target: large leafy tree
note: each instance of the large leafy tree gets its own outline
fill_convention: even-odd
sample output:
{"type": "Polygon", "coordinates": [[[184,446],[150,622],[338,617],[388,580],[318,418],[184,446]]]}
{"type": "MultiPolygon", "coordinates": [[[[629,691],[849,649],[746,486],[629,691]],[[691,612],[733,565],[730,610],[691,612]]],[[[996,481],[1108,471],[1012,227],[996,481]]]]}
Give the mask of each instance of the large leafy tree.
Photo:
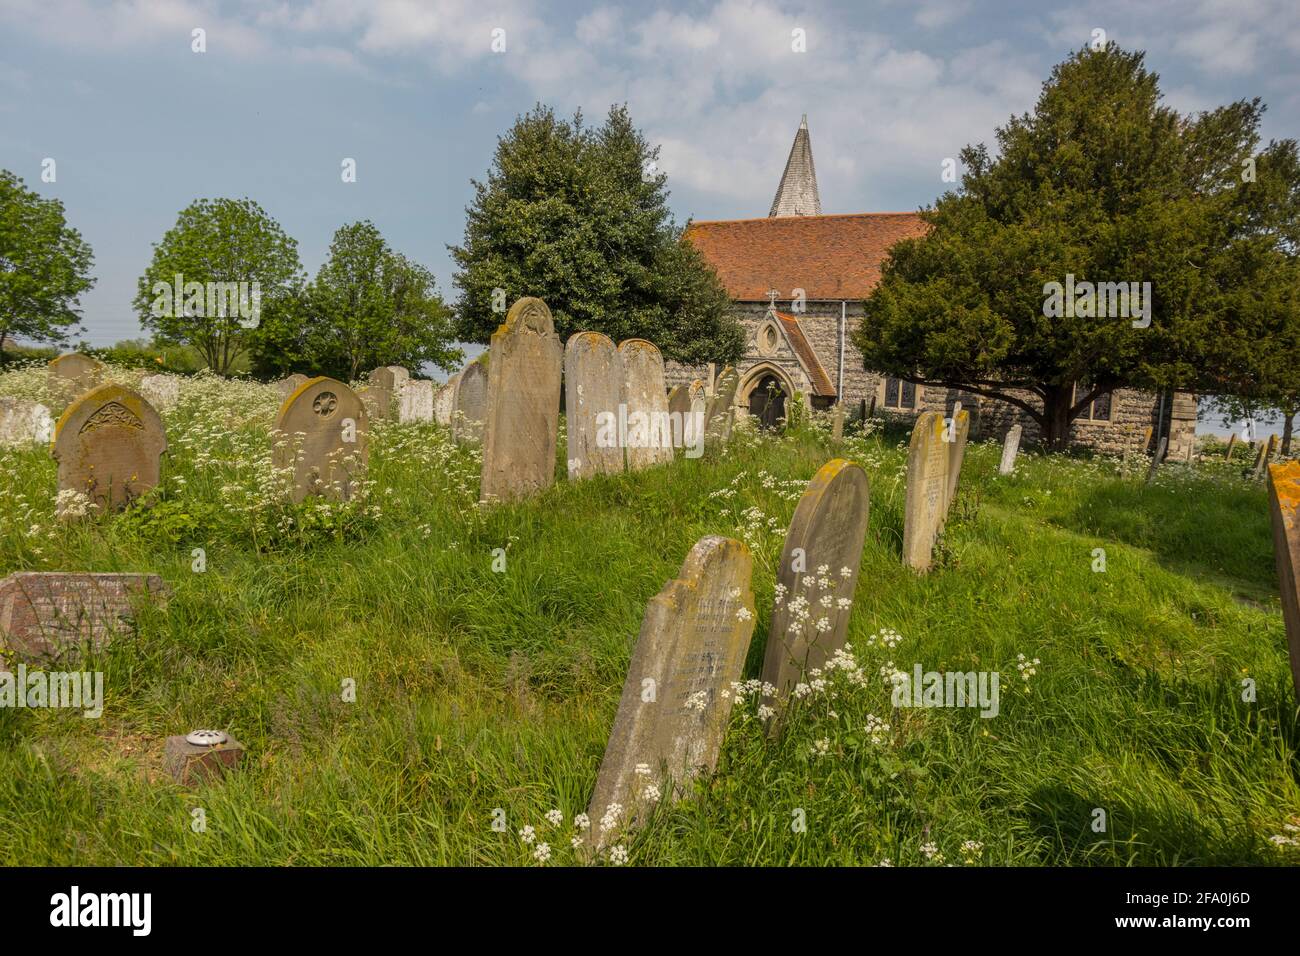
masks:
{"type": "Polygon", "coordinates": [[[1013,118],[997,132],[999,155],[993,159],[983,145],[964,148],[962,188],[945,194],[924,214],[931,227],[925,236],[895,244],[855,337],[868,366],[923,384],[959,388],[1021,406],[1039,425],[1046,443],[1059,447],[1067,440],[1070,424],[1094,399],[1120,386],[1230,391],[1252,360],[1227,340],[1263,323],[1265,291],[1276,281],[1276,234],[1269,234],[1261,191],[1242,179],[1257,148],[1261,102],[1244,100],[1192,117],[1162,106],[1157,75],[1144,69],[1144,54],[1124,52],[1112,44],[1098,50],[1084,49],[1054,69],[1032,113],[1013,118]],[[1088,307],[1061,311],[1047,305],[1049,283],[1066,283],[1070,274],[1079,282],[1150,282],[1150,323],[1135,315],[1091,316],[1088,307]]]}
{"type": "Polygon", "coordinates": [[[690,363],[736,360],[743,346],[743,330],[728,311],[729,298],[714,273],[695,248],[684,242],[667,207],[666,175],[657,170],[658,147],[652,149],[632,123],[625,107],[613,107],[599,129],[586,126],[580,112],[570,121],[557,118],[551,109],[538,105],[500,139],[486,182],[474,182],[475,198],[468,209],[463,245],[450,249],[460,269],[454,280],[458,289],[457,330],[464,341],[486,342],[503,319],[502,308],[522,295],[535,295],[547,301],[562,339],[580,330],[602,331],[616,341],[635,336],[653,341],[667,357],[690,363]]]}
{"type": "Polygon", "coordinates": [[[95,284],[90,274],[93,261],[92,249],[66,221],[62,204],[25,188],[21,179],[7,170],[0,170],[0,357],[7,340],[19,337],[37,342],[64,343],[70,330],[80,324],[79,296],[95,284]]]}
{"type": "Polygon", "coordinates": [[[180,213],[176,223],[155,246],[151,263],[140,278],[134,304],[143,326],[153,331],[160,342],[191,345],[201,353],[211,370],[228,375],[238,358],[253,345],[264,313],[278,311],[302,284],[302,272],[295,241],[253,199],[238,199],[197,200],[180,213]],[[242,302],[233,302],[227,294],[232,285],[247,294],[242,302]],[[199,283],[204,290],[197,298],[184,290],[191,283],[199,283]],[[181,295],[174,294],[179,281],[181,295]]]}
{"type": "Polygon", "coordinates": [[[328,258],[313,281],[299,294],[269,316],[262,333],[255,365],[259,371],[311,370],[354,381],[364,370],[391,364],[417,369],[427,362],[449,370],[464,356],[452,344],[454,338],[451,311],[437,292],[435,278],[425,267],[392,250],[377,228],[368,220],[342,226],[333,237],[328,258]]]}

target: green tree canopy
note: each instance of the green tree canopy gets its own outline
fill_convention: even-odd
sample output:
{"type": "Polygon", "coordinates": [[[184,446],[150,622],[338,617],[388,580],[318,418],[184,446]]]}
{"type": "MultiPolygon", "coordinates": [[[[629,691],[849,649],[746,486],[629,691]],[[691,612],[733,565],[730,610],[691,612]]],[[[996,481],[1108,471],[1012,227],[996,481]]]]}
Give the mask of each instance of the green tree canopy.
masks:
{"type": "Polygon", "coordinates": [[[1071,422],[1098,396],[1121,386],[1218,391],[1234,389],[1243,369],[1243,353],[1226,345],[1228,338],[1262,322],[1260,295],[1275,278],[1277,236],[1269,230],[1261,191],[1244,179],[1257,147],[1261,102],[1241,101],[1191,117],[1162,106],[1157,75],[1144,69],[1144,54],[1124,52],[1112,44],[1098,50],[1084,49],[1053,69],[1032,114],[1014,117],[996,133],[1000,152],[995,160],[982,145],[964,148],[962,185],[923,212],[932,229],[925,236],[895,244],[855,338],[868,366],[922,384],[959,388],[1019,405],[1038,423],[1048,444],[1063,445],[1071,422]],[[1103,296],[1082,296],[1064,311],[1049,303],[1051,283],[1065,285],[1071,276],[1077,283],[1150,283],[1149,313],[1123,314],[1096,315],[1103,296]]]}
{"type": "Polygon", "coordinates": [[[535,295],[548,302],[561,338],[583,330],[601,331],[616,341],[637,336],[654,342],[667,357],[690,363],[735,361],[745,340],[740,326],[729,314],[727,292],[696,249],[683,241],[667,207],[666,175],[656,169],[657,152],[633,125],[625,107],[613,107],[600,128],[587,128],[580,112],[570,122],[557,118],[551,109],[538,105],[500,139],[486,182],[474,181],[475,197],[468,210],[463,245],[450,249],[460,269],[454,280],[458,289],[457,330],[464,341],[486,342],[504,318],[503,309],[522,295],[535,295]]]}
{"type": "Polygon", "coordinates": [[[295,241],[256,202],[246,199],[197,200],[179,214],[176,224],[155,246],[151,263],[140,278],[134,304],[143,326],[153,331],[160,341],[192,345],[201,353],[211,370],[228,375],[240,355],[253,345],[264,313],[284,308],[284,300],[294,296],[303,279],[295,241]]]}
{"type": "Polygon", "coordinates": [[[93,259],[91,248],[65,220],[62,202],[43,198],[23,185],[23,180],[7,170],[0,170],[0,357],[7,340],[19,337],[37,342],[64,343],[71,328],[80,324],[79,298],[95,281],[90,275],[93,259]]]}
{"type": "Polygon", "coordinates": [[[426,268],[391,249],[377,228],[368,220],[342,226],[334,235],[327,260],[301,295],[287,300],[269,314],[258,338],[256,369],[262,372],[312,371],[354,381],[366,370],[393,363],[415,371],[427,362],[450,370],[464,355],[452,346],[454,335],[451,312],[437,292],[435,278],[426,268]]]}

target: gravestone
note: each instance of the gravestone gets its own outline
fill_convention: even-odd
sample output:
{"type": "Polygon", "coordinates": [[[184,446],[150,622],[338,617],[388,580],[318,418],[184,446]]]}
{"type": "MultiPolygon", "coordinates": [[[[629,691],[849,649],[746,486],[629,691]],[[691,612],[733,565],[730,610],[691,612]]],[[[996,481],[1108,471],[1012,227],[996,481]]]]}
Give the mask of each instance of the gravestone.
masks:
{"type": "Polygon", "coordinates": [[[617,425],[611,442],[608,424],[602,437],[599,423],[602,415],[618,420],[624,374],[622,358],[612,339],[598,332],[579,332],[568,339],[564,353],[565,402],[567,432],[567,474],[570,479],[586,478],[598,474],[618,474],[624,470],[624,452],[617,439],[617,425]]]}
{"type": "Polygon", "coordinates": [[[452,408],[452,429],[455,440],[462,444],[477,444],[482,440],[484,423],[487,412],[488,382],[489,374],[485,363],[476,361],[465,367],[457,377],[452,408]]]}
{"type": "Polygon", "coordinates": [[[118,510],[156,486],[160,478],[161,455],[167,450],[166,436],[161,419],[156,410],[138,393],[117,384],[104,384],[80,395],[66,409],[56,425],[50,452],[58,463],[58,487],[61,492],[71,489],[86,495],[97,510],[118,510]]]}
{"type": "Polygon", "coordinates": [[[1153,456],[1146,479],[1146,483],[1150,483],[1154,478],[1160,465],[1164,459],[1168,446],[1168,437],[1165,436],[1160,439],[1156,452],[1153,456]]]}
{"type": "Polygon", "coordinates": [[[526,497],[551,486],[554,482],[562,375],[562,345],[554,330],[552,315],[542,299],[528,297],[517,300],[491,339],[480,492],[480,501],[506,501],[526,497]]]}
{"type": "Polygon", "coordinates": [[[375,418],[386,420],[398,420],[401,396],[402,391],[409,380],[409,372],[404,368],[397,366],[387,366],[374,369],[368,375],[369,386],[366,390],[373,405],[375,418]]]}
{"type": "Polygon", "coordinates": [[[1022,426],[1017,423],[1010,428],[1005,436],[999,468],[999,475],[1010,475],[1014,470],[1022,433],[1022,426]]]}
{"type": "Polygon", "coordinates": [[[622,401],[627,411],[627,438],[626,461],[629,472],[673,460],[672,436],[664,384],[664,372],[662,355],[656,346],[644,339],[629,339],[619,344],[618,351],[623,366],[622,401]]]}
{"type": "Polygon", "coordinates": [[[52,393],[61,404],[67,404],[79,395],[99,385],[104,369],[104,365],[92,357],[81,353],[66,353],[50,361],[48,365],[48,378],[52,393]]]}
{"type": "Polygon", "coordinates": [[[1147,426],[1144,432],[1141,447],[1141,452],[1145,454],[1151,443],[1152,437],[1154,433],[1154,426],[1147,426]]]}
{"type": "Polygon", "coordinates": [[[344,383],[325,377],[316,377],[302,384],[282,403],[276,418],[272,437],[274,467],[291,473],[290,499],[297,504],[310,495],[339,500],[351,500],[364,474],[368,460],[368,416],[361,398],[344,383]]]}
{"type": "Polygon", "coordinates": [[[1225,461],[1231,461],[1232,456],[1238,437],[1235,431],[1230,435],[1225,454],[1225,461]]]}
{"type": "Polygon", "coordinates": [[[1300,462],[1292,461],[1269,466],[1269,496],[1272,521],[1275,559],[1291,668],[1296,695],[1300,699],[1300,528],[1298,511],[1300,507],[1300,462]]]}
{"type": "Polygon", "coordinates": [[[955,405],[949,427],[945,428],[948,450],[948,481],[946,494],[945,515],[955,499],[970,428],[970,414],[958,404],[955,405]]]}
{"type": "Polygon", "coordinates": [[[943,441],[944,419],[940,413],[928,410],[918,417],[914,426],[909,447],[902,555],[904,564],[920,572],[927,572],[932,565],[934,544],[946,516],[949,454],[948,443],[943,441]]]}
{"type": "Polygon", "coordinates": [[[437,424],[449,427],[452,422],[452,415],[456,384],[459,378],[459,373],[437,388],[433,400],[433,419],[437,424]]]}
{"type": "Polygon", "coordinates": [[[18,572],[0,580],[0,651],[25,660],[48,661],[104,648],[116,634],[130,628],[134,609],[142,600],[166,604],[167,589],[161,578],[154,574],[114,573],[18,572]]]}
{"type": "Polygon", "coordinates": [[[714,446],[724,444],[730,439],[734,420],[733,406],[739,381],[738,373],[734,367],[727,365],[719,375],[712,394],[709,399],[706,412],[705,439],[707,445],[714,446]]]}
{"type": "Polygon", "coordinates": [[[7,397],[0,397],[0,447],[9,446],[18,446],[31,443],[48,443],[53,436],[54,422],[49,408],[42,404],[25,400],[7,397]]]}
{"type": "Polygon", "coordinates": [[[176,376],[159,374],[145,377],[141,379],[139,391],[156,409],[166,410],[172,407],[179,401],[180,391],[180,378],[176,376]]]}
{"type": "Polygon", "coordinates": [[[852,605],[840,607],[839,600],[853,601],[869,518],[869,483],[865,472],[857,463],[835,458],[817,471],[798,503],[787,534],[777,578],[785,593],[779,591],[774,605],[761,679],[777,688],[777,700],[782,704],[807,670],[822,667],[845,642],[852,605]],[[799,615],[804,607],[809,613],[805,618],[799,615]]]}
{"type": "MultiPolygon", "coordinates": [[[[239,765],[245,753],[245,748],[240,742],[222,732],[216,743],[193,743],[187,735],[175,735],[167,737],[164,747],[164,765],[175,781],[182,786],[191,787],[216,778],[239,765]]],[[[199,734],[211,734],[211,731],[200,731],[199,734]]]]}
{"type": "Polygon", "coordinates": [[[615,803],[624,809],[616,821],[620,827],[636,827],[651,807],[646,787],[660,787],[664,799],[675,800],[695,777],[713,772],[731,712],[732,701],[721,694],[741,679],[754,625],[754,602],[751,587],[752,557],[741,541],[712,535],[698,541],[688,555],[677,578],[667,583],[647,606],[589,808],[592,847],[599,847],[614,833],[603,830],[601,820],[615,803]],[[642,764],[649,772],[636,772],[642,764]]]}
{"type": "Polygon", "coordinates": [[[431,380],[417,380],[413,379],[406,382],[401,391],[398,407],[398,421],[405,424],[433,421],[434,415],[435,385],[431,380]]]}
{"type": "Polygon", "coordinates": [[[832,424],[831,437],[832,441],[837,443],[843,440],[844,410],[843,402],[837,402],[832,413],[832,424]]]}
{"type": "Polygon", "coordinates": [[[294,373],[274,383],[280,392],[282,399],[287,398],[291,395],[303,384],[309,380],[309,376],[301,373],[294,373]]]}
{"type": "Polygon", "coordinates": [[[1264,439],[1260,439],[1255,445],[1256,452],[1253,470],[1253,478],[1258,479],[1264,475],[1267,464],[1268,454],[1268,441],[1264,439]]]}

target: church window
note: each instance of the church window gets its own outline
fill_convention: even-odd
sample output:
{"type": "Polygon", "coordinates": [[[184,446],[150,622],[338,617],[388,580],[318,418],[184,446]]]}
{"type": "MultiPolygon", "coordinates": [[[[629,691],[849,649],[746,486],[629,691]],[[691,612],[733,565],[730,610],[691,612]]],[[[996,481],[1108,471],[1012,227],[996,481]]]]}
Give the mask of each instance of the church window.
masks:
{"type": "Polygon", "coordinates": [[[888,377],[885,382],[885,390],[884,407],[888,408],[909,410],[916,409],[916,384],[898,378],[888,377]]]}
{"type": "MultiPolygon", "coordinates": [[[[1078,420],[1093,422],[1110,422],[1112,418],[1112,392],[1106,392],[1097,396],[1079,413],[1078,420]]],[[[1094,387],[1089,383],[1082,382],[1075,385],[1072,402],[1077,402],[1082,395],[1086,395],[1094,387]]]]}

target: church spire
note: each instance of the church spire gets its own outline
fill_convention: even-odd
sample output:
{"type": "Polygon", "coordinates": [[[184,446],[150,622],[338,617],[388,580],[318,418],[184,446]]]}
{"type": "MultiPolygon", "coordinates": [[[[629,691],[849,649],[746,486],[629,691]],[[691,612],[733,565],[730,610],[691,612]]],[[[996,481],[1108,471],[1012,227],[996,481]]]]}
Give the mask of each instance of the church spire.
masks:
{"type": "Polygon", "coordinates": [[[806,114],[804,114],[790,151],[782,178],[768,217],[821,215],[821,207],[811,147],[806,114]]]}

